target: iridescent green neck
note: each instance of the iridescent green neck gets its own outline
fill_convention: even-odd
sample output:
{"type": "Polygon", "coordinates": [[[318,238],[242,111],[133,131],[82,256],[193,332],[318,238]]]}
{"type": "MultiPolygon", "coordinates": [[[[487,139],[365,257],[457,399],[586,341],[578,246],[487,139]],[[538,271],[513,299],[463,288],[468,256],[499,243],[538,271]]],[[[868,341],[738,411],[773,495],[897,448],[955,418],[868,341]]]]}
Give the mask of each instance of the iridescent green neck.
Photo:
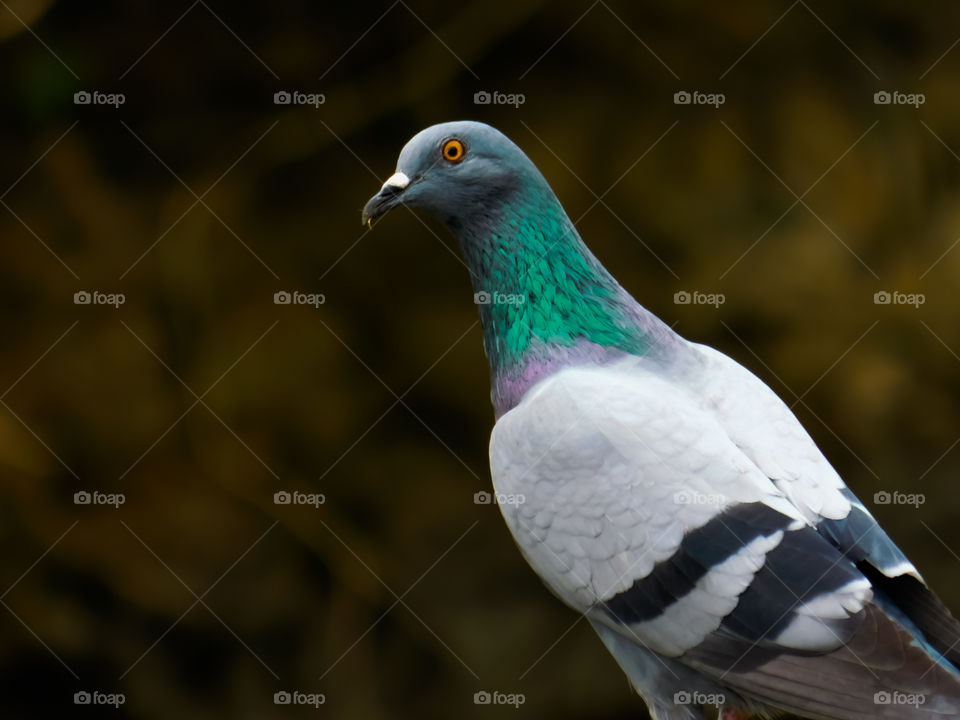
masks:
{"type": "MultiPolygon", "coordinates": [[[[637,304],[588,250],[549,187],[528,187],[470,221],[452,229],[460,239],[471,275],[481,316],[486,350],[490,363],[496,405],[498,392],[508,392],[500,387],[538,373],[537,366],[554,371],[560,367],[605,356],[646,355],[655,334],[660,334],[659,321],[637,304]]],[[[517,399],[512,390],[501,404],[512,405],[517,399]]]]}

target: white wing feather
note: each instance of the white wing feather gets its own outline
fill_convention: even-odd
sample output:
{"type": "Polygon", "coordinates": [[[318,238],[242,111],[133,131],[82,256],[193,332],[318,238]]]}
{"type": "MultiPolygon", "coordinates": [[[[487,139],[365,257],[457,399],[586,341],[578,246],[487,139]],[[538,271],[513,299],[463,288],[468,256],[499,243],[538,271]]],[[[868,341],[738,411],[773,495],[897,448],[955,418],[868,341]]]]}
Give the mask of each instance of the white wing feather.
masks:
{"type": "MultiPolygon", "coordinates": [[[[506,522],[528,561],[558,596],[583,613],[630,586],[676,552],[686,532],[701,527],[727,507],[742,503],[763,503],[794,520],[798,526],[808,521],[745,453],[736,446],[714,416],[705,410],[692,393],[633,362],[605,368],[571,368],[558,373],[532,389],[519,405],[499,419],[491,436],[490,456],[495,491],[523,498],[523,503],[501,506],[506,522]]],[[[762,563],[766,545],[760,541],[701,579],[694,591],[666,617],[633,626],[640,642],[664,654],[676,655],[698,643],[706,633],[715,630],[762,563]]]]}

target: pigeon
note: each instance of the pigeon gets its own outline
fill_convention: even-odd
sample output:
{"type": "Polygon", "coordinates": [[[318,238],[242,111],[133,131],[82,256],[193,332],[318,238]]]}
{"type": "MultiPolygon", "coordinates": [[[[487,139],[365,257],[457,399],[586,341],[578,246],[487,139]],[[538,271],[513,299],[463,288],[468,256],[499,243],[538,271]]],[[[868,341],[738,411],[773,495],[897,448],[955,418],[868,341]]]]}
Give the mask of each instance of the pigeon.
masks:
{"type": "Polygon", "coordinates": [[[516,144],[490,125],[465,120],[434,125],[416,134],[402,149],[394,172],[362,210],[366,225],[400,205],[434,216],[456,236],[471,276],[489,362],[495,421],[488,450],[495,493],[517,501],[498,504],[507,526],[527,562],[557,597],[587,618],[656,720],[703,720],[715,706],[724,720],[790,714],[823,720],[932,719],[960,717],[960,625],[855,494],[850,491],[788,407],[761,379],[720,351],[684,339],[634,299],[589,250],[541,172],[516,144]]]}

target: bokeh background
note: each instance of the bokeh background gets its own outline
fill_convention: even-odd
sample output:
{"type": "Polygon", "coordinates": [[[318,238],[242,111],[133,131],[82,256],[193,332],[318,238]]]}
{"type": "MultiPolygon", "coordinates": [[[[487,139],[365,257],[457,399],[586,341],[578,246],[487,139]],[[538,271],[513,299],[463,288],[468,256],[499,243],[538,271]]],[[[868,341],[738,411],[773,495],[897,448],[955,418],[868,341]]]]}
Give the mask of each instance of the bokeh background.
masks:
{"type": "Polygon", "coordinates": [[[960,540],[955,483],[960,471],[960,248],[960,6],[942,1],[914,8],[895,3],[758,2],[653,4],[512,2],[276,3],[0,1],[0,326],[4,330],[0,362],[0,716],[18,718],[41,714],[144,718],[411,717],[641,718],[645,710],[588,626],[546,591],[515,550],[495,507],[474,503],[474,493],[490,488],[485,449],[493,418],[473,293],[453,240],[429,220],[398,211],[369,231],[359,224],[361,206],[393,170],[399,148],[415,131],[435,122],[469,117],[493,123],[517,141],[543,170],[589,244],[638,299],[689,338],[721,348],[766,380],[795,410],[823,451],[955,610],[960,610],[960,540]],[[77,707],[74,692],[124,693],[120,709],[77,707]],[[274,705],[274,692],[323,693],[320,709],[274,705]],[[475,705],[478,691],[523,694],[520,708],[475,705]],[[122,307],[74,304],[79,291],[124,294],[122,307]],[[724,94],[720,107],[674,104],[678,91],[724,94]],[[320,307],[274,304],[277,291],[323,294],[320,307]],[[124,494],[121,507],[74,504],[81,491],[124,494]],[[923,94],[922,106],[875,104],[877,91],[923,94]],[[280,490],[324,495],[321,506],[274,504],[280,490]],[[479,91],[524,95],[522,106],[474,104],[479,91]],[[323,94],[319,106],[274,104],[279,91],[323,94]],[[74,103],[81,91],[124,95],[120,107],[74,103]],[[719,306],[675,303],[680,291],[723,295],[719,306]],[[923,294],[923,305],[875,304],[874,294],[923,294]],[[922,494],[914,505],[874,503],[881,491],[922,494]]]}

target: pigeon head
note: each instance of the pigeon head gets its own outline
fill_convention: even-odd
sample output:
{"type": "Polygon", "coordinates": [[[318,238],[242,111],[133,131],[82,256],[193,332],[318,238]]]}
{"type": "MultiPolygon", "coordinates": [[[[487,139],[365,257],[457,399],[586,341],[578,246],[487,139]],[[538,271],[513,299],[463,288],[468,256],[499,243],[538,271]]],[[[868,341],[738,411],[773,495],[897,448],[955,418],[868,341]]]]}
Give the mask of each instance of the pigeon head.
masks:
{"type": "Polygon", "coordinates": [[[634,301],[588,249],[543,175],[518,146],[490,125],[465,121],[434,125],[416,134],[401,150],[395,172],[363,208],[362,220],[366,225],[401,205],[429,214],[445,224],[458,239],[474,288],[474,299],[481,315],[485,347],[490,363],[494,406],[499,415],[511,408],[536,381],[570,365],[608,362],[627,355],[649,355],[652,347],[671,333],[660,321],[634,301]]]}
{"type": "Polygon", "coordinates": [[[409,140],[400,153],[395,172],[365,206],[362,216],[364,224],[371,225],[374,220],[400,205],[425,211],[456,231],[483,217],[488,217],[524,187],[539,186],[549,191],[547,184],[535,166],[511,140],[490,125],[472,121],[441,123],[425,129],[409,140]]]}

